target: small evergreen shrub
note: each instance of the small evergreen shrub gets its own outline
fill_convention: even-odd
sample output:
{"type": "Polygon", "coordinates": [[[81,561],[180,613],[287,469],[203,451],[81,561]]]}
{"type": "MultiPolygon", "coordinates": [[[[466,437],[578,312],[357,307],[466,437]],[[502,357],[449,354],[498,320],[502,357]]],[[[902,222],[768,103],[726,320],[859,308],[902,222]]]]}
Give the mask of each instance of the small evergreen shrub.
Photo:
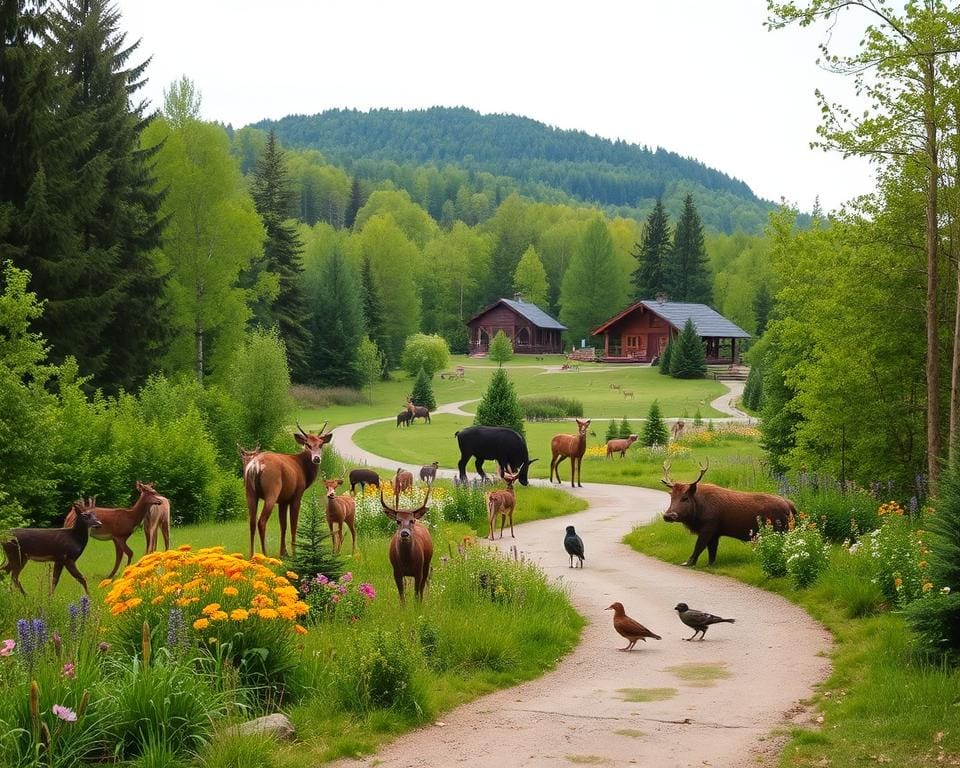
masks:
{"type": "Polygon", "coordinates": [[[699,428],[703,426],[703,421],[699,407],[695,413],[693,420],[693,427],[699,428]]]}
{"type": "Polygon", "coordinates": [[[670,375],[671,369],[671,361],[674,350],[674,339],[670,338],[663,352],[660,357],[659,364],[659,373],[662,375],[670,375]]]}
{"type": "Polygon", "coordinates": [[[622,439],[628,438],[632,433],[632,429],[628,419],[624,416],[621,421],[619,425],[618,432],[618,437],[622,439]]]}
{"type": "Polygon", "coordinates": [[[412,401],[415,405],[425,407],[432,411],[436,410],[437,404],[432,388],[430,376],[422,366],[417,375],[411,395],[412,401]]]}
{"type": "MultiPolygon", "coordinates": [[[[662,418],[658,401],[654,400],[650,407],[641,437],[640,441],[643,446],[650,447],[657,445],[664,446],[668,444],[668,430],[662,418]]],[[[629,430],[626,435],[629,436],[629,430]]]]}
{"type": "Polygon", "coordinates": [[[687,379],[704,378],[707,372],[704,347],[691,319],[688,319],[677,339],[675,349],[671,352],[669,373],[675,378],[687,379]]]}
{"type": "Polygon", "coordinates": [[[512,343],[501,329],[495,335],[489,346],[488,356],[491,361],[496,362],[500,367],[505,362],[512,358],[514,352],[512,343]]]}
{"type": "Polygon", "coordinates": [[[520,403],[525,419],[529,421],[557,420],[567,418],[583,418],[583,404],[579,400],[557,396],[529,396],[520,398],[520,403]]]}
{"type": "Polygon", "coordinates": [[[605,436],[605,441],[619,438],[619,428],[615,419],[610,419],[608,425],[605,436]]]}
{"type": "MultiPolygon", "coordinates": [[[[305,494],[298,531],[296,552],[287,561],[287,568],[305,579],[322,575],[328,579],[337,580],[344,571],[344,561],[332,551],[331,537],[321,505],[326,501],[314,486],[305,494]]],[[[344,525],[345,539],[350,534],[344,525]]],[[[301,595],[303,592],[303,582],[301,582],[301,595]]]]}
{"type": "Polygon", "coordinates": [[[474,421],[474,425],[497,426],[512,428],[524,436],[523,412],[517,397],[516,391],[505,370],[501,368],[495,371],[487,388],[477,408],[474,421]]]}

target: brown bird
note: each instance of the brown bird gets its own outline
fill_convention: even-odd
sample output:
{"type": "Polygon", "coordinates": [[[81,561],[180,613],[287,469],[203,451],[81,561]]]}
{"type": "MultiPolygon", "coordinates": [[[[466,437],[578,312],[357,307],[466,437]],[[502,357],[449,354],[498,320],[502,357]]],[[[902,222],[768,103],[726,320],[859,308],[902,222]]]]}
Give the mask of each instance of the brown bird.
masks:
{"type": "Polygon", "coordinates": [[[606,610],[614,610],[613,624],[616,631],[622,636],[629,641],[627,646],[617,650],[626,651],[632,650],[637,640],[644,640],[650,638],[661,640],[660,636],[652,632],[638,622],[626,615],[623,605],[619,602],[614,602],[606,610]]]}

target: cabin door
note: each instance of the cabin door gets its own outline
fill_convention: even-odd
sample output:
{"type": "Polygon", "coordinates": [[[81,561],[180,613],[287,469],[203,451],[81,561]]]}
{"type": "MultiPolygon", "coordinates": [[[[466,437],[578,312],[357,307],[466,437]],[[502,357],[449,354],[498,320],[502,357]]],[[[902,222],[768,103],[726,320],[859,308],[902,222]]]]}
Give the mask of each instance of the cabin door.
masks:
{"type": "Polygon", "coordinates": [[[633,358],[644,359],[646,355],[647,340],[645,335],[626,335],[624,338],[624,356],[633,358]]]}

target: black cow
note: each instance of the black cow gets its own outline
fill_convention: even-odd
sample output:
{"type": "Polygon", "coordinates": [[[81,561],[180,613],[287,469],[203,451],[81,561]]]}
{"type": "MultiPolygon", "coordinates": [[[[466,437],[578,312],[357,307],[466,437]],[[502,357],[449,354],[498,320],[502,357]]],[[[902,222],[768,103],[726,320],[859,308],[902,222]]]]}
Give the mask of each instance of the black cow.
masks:
{"type": "Polygon", "coordinates": [[[529,459],[528,450],[523,437],[515,430],[503,427],[472,426],[455,433],[460,448],[461,456],[458,465],[460,483],[467,483],[466,464],[471,456],[475,457],[476,470],[482,479],[487,480],[482,468],[484,460],[494,460],[498,463],[501,476],[508,466],[515,471],[519,468],[519,482],[524,486],[528,485],[528,466],[537,459],[529,459]]]}

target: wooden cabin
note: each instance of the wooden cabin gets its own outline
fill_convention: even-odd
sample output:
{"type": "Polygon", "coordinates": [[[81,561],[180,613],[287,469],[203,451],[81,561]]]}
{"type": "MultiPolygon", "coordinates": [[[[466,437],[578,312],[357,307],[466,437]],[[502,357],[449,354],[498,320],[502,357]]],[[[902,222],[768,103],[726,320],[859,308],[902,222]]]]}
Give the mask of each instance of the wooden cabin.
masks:
{"type": "Polygon", "coordinates": [[[512,343],[514,352],[520,354],[559,354],[563,352],[562,333],[568,329],[534,304],[524,301],[517,295],[514,299],[501,299],[483,309],[467,322],[471,355],[487,354],[490,343],[498,331],[502,330],[512,343]]]}
{"type": "Polygon", "coordinates": [[[600,359],[607,362],[625,362],[648,363],[658,358],[666,347],[669,338],[675,338],[682,330],[687,320],[691,319],[705,346],[706,364],[738,364],[741,350],[738,340],[751,338],[749,334],[706,305],[656,300],[643,300],[632,305],[593,330],[592,335],[603,336],[604,342],[600,359]]]}

